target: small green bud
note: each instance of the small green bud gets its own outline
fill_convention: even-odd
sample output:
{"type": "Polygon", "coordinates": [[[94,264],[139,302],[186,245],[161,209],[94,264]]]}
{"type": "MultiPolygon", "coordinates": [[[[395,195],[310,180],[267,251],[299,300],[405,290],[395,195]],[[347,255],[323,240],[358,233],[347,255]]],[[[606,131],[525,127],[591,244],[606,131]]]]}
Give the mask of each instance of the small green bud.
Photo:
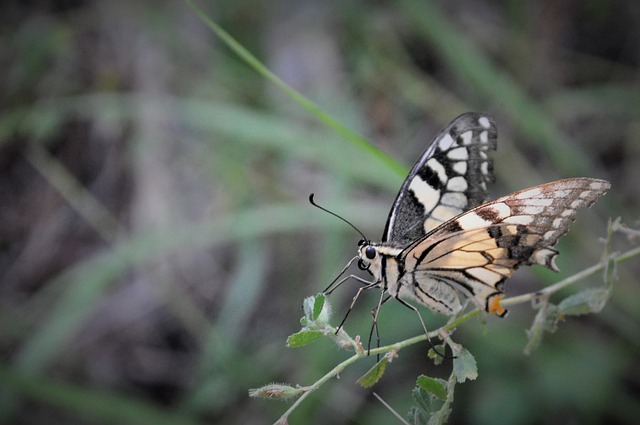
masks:
{"type": "Polygon", "coordinates": [[[289,385],[273,383],[259,388],[249,389],[249,396],[255,398],[275,399],[284,400],[302,395],[306,390],[302,388],[296,388],[289,385]]]}

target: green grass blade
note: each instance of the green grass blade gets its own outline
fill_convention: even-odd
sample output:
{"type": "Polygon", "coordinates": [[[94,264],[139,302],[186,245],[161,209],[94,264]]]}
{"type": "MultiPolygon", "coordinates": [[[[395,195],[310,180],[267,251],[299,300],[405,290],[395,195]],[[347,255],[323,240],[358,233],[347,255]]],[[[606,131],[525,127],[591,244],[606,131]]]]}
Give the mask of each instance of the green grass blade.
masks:
{"type": "Polygon", "coordinates": [[[241,59],[258,73],[278,87],[295,102],[337,133],[369,155],[376,158],[392,170],[400,175],[405,175],[407,171],[405,167],[370,143],[364,138],[348,128],[326,113],[318,106],[310,100],[295,90],[273,73],[265,66],[252,54],[239,43],[228,33],[206,15],[206,13],[191,1],[187,0],[187,2],[209,28],[241,59]]]}

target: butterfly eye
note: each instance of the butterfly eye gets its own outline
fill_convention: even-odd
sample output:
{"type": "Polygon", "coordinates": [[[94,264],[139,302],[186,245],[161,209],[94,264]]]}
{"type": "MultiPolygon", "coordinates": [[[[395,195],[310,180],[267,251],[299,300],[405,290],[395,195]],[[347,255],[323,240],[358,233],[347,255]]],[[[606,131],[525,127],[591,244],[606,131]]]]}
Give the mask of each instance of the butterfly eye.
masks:
{"type": "Polygon", "coordinates": [[[376,250],[372,247],[370,246],[365,249],[365,254],[368,259],[374,259],[376,255],[376,250]]]}
{"type": "Polygon", "coordinates": [[[365,263],[361,258],[358,262],[358,268],[361,270],[367,270],[369,269],[369,265],[365,263]]]}

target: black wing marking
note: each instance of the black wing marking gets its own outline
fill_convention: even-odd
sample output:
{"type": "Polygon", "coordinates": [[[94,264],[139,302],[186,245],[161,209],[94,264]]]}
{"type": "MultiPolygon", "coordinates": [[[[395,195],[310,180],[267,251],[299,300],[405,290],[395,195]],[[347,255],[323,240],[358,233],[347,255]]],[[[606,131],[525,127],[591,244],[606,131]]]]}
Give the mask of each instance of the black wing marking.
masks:
{"type": "Polygon", "coordinates": [[[408,282],[416,286],[416,296],[419,301],[437,311],[447,314],[456,314],[461,308],[458,300],[453,298],[454,290],[465,295],[481,308],[502,315],[507,312],[501,308],[498,301],[503,296],[502,284],[521,265],[541,265],[556,271],[555,258],[558,253],[554,248],[559,238],[567,232],[576,215],[576,209],[590,206],[610,188],[610,183],[603,180],[584,178],[574,178],[552,182],[514,193],[477,207],[449,221],[401,253],[408,276],[408,282]],[[434,301],[419,295],[428,293],[433,287],[438,287],[437,305],[431,305],[434,301]],[[450,291],[444,287],[443,283],[449,283],[450,291]]]}
{"type": "Polygon", "coordinates": [[[456,118],[440,132],[413,167],[404,182],[392,206],[383,235],[383,242],[393,242],[403,246],[421,238],[432,229],[470,208],[480,204],[486,200],[487,194],[486,184],[494,180],[492,164],[486,152],[496,149],[497,139],[497,131],[494,121],[488,116],[477,113],[466,113],[456,118]]]}

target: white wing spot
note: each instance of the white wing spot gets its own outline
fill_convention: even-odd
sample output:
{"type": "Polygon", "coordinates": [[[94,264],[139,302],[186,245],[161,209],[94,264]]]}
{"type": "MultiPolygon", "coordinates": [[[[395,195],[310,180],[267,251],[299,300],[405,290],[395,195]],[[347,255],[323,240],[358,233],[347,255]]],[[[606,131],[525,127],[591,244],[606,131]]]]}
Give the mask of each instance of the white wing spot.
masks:
{"type": "Polygon", "coordinates": [[[552,226],[556,228],[560,227],[564,220],[562,220],[564,219],[559,217],[559,218],[554,219],[552,226]]]}
{"type": "Polygon", "coordinates": [[[490,122],[488,118],[483,116],[478,119],[478,123],[484,128],[486,129],[490,128],[490,122]]]}
{"type": "Polygon", "coordinates": [[[542,192],[540,188],[533,188],[535,189],[526,190],[520,193],[515,196],[516,199],[523,199],[535,197],[540,195],[542,192]]]}
{"type": "Polygon", "coordinates": [[[454,177],[449,180],[449,181],[447,185],[447,189],[453,191],[460,192],[464,192],[468,187],[467,180],[463,177],[454,177]]]}
{"type": "Polygon", "coordinates": [[[540,249],[535,251],[533,257],[536,263],[545,266],[549,266],[553,270],[557,272],[559,271],[555,262],[555,257],[557,254],[557,252],[553,250],[545,248],[540,249]]]}
{"type": "Polygon", "coordinates": [[[472,131],[468,131],[466,132],[461,134],[460,137],[462,139],[462,143],[463,145],[467,145],[471,144],[473,138],[473,134],[472,131]]]}
{"type": "Polygon", "coordinates": [[[554,202],[554,198],[534,198],[529,200],[528,208],[530,205],[538,207],[542,207],[549,206],[554,202]]]}
{"type": "Polygon", "coordinates": [[[467,160],[468,158],[468,152],[466,148],[462,147],[451,150],[447,155],[447,157],[452,160],[467,160]]]}
{"type": "Polygon", "coordinates": [[[467,200],[466,196],[462,193],[458,192],[453,192],[449,193],[445,193],[442,197],[441,202],[442,204],[454,207],[460,210],[458,213],[464,209],[467,204],[467,200]]]}
{"type": "Polygon", "coordinates": [[[445,134],[441,140],[440,139],[439,146],[440,150],[444,151],[447,150],[453,145],[454,141],[450,134],[445,134]]]}
{"type": "Polygon", "coordinates": [[[414,177],[409,186],[409,190],[411,190],[415,196],[422,205],[427,212],[432,210],[437,204],[440,198],[440,191],[434,188],[423,180],[419,176],[414,177]]]}
{"type": "Polygon", "coordinates": [[[607,183],[597,182],[593,182],[590,184],[590,188],[595,190],[599,190],[603,189],[607,187],[607,183]]]}
{"type": "Polygon", "coordinates": [[[507,204],[503,203],[496,203],[491,207],[497,214],[497,218],[503,219],[504,218],[509,217],[511,213],[511,209],[507,204]]]}
{"type": "Polygon", "coordinates": [[[493,223],[489,221],[485,220],[479,216],[474,212],[470,212],[458,218],[458,223],[462,229],[466,230],[471,229],[485,227],[493,223]]]}
{"type": "Polygon", "coordinates": [[[486,131],[482,131],[480,134],[480,139],[481,143],[486,144],[488,143],[488,132],[486,131]]]}
{"type": "Polygon", "coordinates": [[[443,205],[438,205],[433,211],[431,215],[433,218],[439,220],[443,222],[446,221],[460,213],[460,209],[452,207],[443,205]]]}
{"type": "Polygon", "coordinates": [[[544,211],[544,207],[542,206],[534,206],[528,205],[525,209],[526,213],[529,214],[533,215],[542,213],[544,211]]]}
{"type": "Polygon", "coordinates": [[[529,225],[532,221],[533,223],[533,216],[529,215],[517,215],[515,216],[510,216],[503,220],[504,223],[518,224],[523,225],[529,225]]]}
{"type": "Polygon", "coordinates": [[[579,197],[582,198],[586,198],[590,196],[592,192],[590,191],[584,191],[580,193],[579,197]]]}
{"type": "Polygon", "coordinates": [[[562,217],[567,217],[572,215],[573,214],[573,210],[567,209],[568,210],[564,210],[561,214],[562,217]]]}
{"type": "Polygon", "coordinates": [[[575,209],[579,208],[584,205],[584,203],[581,199],[577,199],[573,201],[570,206],[571,206],[571,208],[575,209]]]}
{"type": "Polygon", "coordinates": [[[437,174],[440,181],[443,185],[447,182],[448,178],[444,166],[438,161],[434,158],[432,158],[427,161],[426,165],[433,171],[437,174]]]}
{"type": "Polygon", "coordinates": [[[467,169],[467,163],[464,161],[457,161],[459,162],[455,162],[452,167],[455,172],[461,175],[463,175],[466,173],[467,169]]]}
{"type": "Polygon", "coordinates": [[[485,162],[482,163],[480,169],[481,167],[481,173],[484,175],[488,175],[489,173],[489,163],[485,161],[485,162]]]}
{"type": "Polygon", "coordinates": [[[551,230],[549,231],[548,231],[544,234],[543,239],[548,240],[554,239],[553,238],[556,233],[556,231],[555,230],[551,230]]]}

